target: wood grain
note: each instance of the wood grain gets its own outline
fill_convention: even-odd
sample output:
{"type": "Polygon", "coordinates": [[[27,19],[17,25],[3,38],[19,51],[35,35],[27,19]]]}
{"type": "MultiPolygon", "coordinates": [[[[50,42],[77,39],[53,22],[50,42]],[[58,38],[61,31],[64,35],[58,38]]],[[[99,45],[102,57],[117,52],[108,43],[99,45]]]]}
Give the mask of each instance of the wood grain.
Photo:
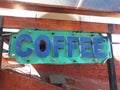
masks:
{"type": "Polygon", "coordinates": [[[39,18],[35,20],[34,18],[30,18],[16,17],[7,16],[3,16],[3,27],[6,28],[43,28],[57,30],[74,30],[79,31],[94,32],[102,32],[107,33],[108,31],[108,26],[107,24],[99,23],[86,22],[72,21],[61,20],[45,19],[41,19],[39,18]]]}

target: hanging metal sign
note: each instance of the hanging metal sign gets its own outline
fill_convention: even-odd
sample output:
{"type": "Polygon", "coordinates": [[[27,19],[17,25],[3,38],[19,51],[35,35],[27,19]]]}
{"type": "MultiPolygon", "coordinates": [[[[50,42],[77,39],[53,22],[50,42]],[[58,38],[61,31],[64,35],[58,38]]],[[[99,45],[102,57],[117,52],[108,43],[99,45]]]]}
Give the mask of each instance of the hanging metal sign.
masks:
{"type": "Polygon", "coordinates": [[[60,30],[62,31],[54,30],[36,29],[31,29],[27,28],[25,29],[21,29],[18,33],[14,33],[11,35],[10,42],[10,46],[9,55],[10,57],[15,59],[21,64],[75,64],[94,63],[104,63],[107,59],[111,58],[110,44],[109,40],[107,36],[102,36],[102,34],[98,33],[81,32],[77,31],[66,31],[60,30]]]}

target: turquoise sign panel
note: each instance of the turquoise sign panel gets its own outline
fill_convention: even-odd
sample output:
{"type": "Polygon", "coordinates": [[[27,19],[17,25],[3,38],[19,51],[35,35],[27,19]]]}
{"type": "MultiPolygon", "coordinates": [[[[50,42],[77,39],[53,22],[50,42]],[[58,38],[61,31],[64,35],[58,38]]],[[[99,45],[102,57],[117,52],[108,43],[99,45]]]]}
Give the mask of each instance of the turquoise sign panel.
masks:
{"type": "Polygon", "coordinates": [[[66,30],[68,31],[58,30],[52,30],[40,29],[36,29],[24,28],[26,29],[22,29],[17,33],[15,33],[11,34],[10,40],[9,55],[12,58],[16,59],[18,63],[23,64],[86,64],[103,63],[110,58],[111,58],[111,52],[109,38],[106,36],[101,35],[103,34],[97,33],[93,33],[76,31],[72,31],[66,30]]]}

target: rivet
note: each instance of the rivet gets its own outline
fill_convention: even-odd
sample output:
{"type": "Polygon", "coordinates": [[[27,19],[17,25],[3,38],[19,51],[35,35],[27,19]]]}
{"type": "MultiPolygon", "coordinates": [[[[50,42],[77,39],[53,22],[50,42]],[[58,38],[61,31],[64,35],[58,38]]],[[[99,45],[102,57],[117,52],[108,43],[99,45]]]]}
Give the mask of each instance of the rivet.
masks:
{"type": "Polygon", "coordinates": [[[33,34],[31,33],[33,32],[29,31],[30,34],[33,34]]]}
{"type": "Polygon", "coordinates": [[[77,32],[73,32],[73,35],[77,34],[75,33],[77,32]]]}
{"type": "Polygon", "coordinates": [[[92,61],[96,62],[99,60],[95,59],[92,61]]]}
{"type": "Polygon", "coordinates": [[[73,60],[73,62],[76,62],[76,60],[73,60]]]}
{"type": "Polygon", "coordinates": [[[30,61],[31,60],[27,60],[28,64],[30,61]]]}
{"type": "Polygon", "coordinates": [[[16,54],[12,54],[13,58],[15,55],[16,54]]]}
{"type": "Polygon", "coordinates": [[[52,32],[52,36],[53,35],[56,33],[52,32]]]}
{"type": "Polygon", "coordinates": [[[57,60],[55,59],[57,58],[52,58],[53,61],[57,60]]]}

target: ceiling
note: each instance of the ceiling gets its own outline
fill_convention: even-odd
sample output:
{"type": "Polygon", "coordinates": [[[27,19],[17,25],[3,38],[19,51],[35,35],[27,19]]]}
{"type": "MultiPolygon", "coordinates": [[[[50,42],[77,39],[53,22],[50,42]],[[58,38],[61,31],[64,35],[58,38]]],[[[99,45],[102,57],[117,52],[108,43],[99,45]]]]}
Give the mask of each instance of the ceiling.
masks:
{"type": "Polygon", "coordinates": [[[13,0],[16,1],[29,2],[36,3],[49,4],[58,5],[65,6],[69,6],[78,7],[76,8],[80,7],[93,9],[104,10],[105,10],[120,11],[120,0],[28,0],[30,1],[26,0],[13,0]]]}
{"type": "Polygon", "coordinates": [[[98,9],[107,10],[120,11],[120,0],[83,0],[83,2],[81,6],[81,7],[90,8],[98,9]]]}
{"type": "MultiPolygon", "coordinates": [[[[103,23],[120,24],[120,18],[115,17],[111,17],[107,16],[109,17],[96,16],[80,14],[81,15],[76,14],[72,14],[58,13],[53,13],[49,12],[51,13],[37,11],[23,10],[25,9],[21,10],[5,8],[0,8],[0,15],[3,16],[10,16],[21,17],[38,18],[56,19],[61,20],[72,20],[79,21],[92,22],[103,23]]],[[[70,6],[78,8],[80,7],[85,8],[104,10],[111,10],[115,11],[120,12],[120,4],[119,6],[120,0],[8,0],[9,1],[15,1],[26,2],[33,3],[46,4],[55,5],[66,6],[64,7],[70,6]]],[[[4,0],[6,1],[8,1],[6,0],[4,0]]]]}

